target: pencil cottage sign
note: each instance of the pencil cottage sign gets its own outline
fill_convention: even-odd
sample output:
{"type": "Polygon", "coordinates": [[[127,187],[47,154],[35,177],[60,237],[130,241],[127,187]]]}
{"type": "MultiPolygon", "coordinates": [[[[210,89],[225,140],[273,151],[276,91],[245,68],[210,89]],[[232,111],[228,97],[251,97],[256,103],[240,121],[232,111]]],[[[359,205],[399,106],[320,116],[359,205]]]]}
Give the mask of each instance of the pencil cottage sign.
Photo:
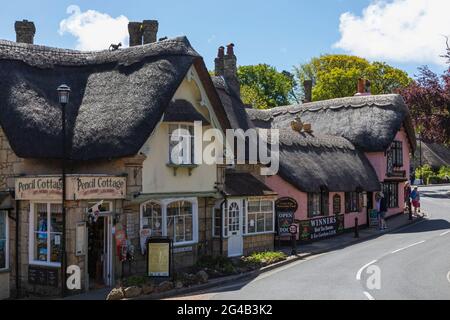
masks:
{"type": "MultiPolygon", "coordinates": [[[[119,199],[124,199],[126,196],[126,177],[100,176],[71,176],[66,178],[66,196],[67,200],[119,199]]],[[[62,179],[58,176],[50,176],[48,177],[35,177],[17,178],[15,182],[16,200],[60,200],[62,196],[62,179]]]]}

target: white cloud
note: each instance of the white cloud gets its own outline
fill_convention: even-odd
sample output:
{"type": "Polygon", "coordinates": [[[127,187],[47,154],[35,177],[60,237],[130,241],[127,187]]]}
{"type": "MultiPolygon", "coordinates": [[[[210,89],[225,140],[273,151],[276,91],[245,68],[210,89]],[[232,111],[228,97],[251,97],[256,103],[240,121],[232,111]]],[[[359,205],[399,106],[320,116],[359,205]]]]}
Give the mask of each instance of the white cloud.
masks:
{"type": "Polygon", "coordinates": [[[431,63],[443,65],[446,61],[439,56],[445,53],[445,36],[450,36],[450,20],[448,16],[450,9],[450,1],[446,0],[394,0],[389,2],[377,0],[373,0],[371,4],[365,8],[361,17],[348,12],[341,15],[340,20],[340,28],[341,38],[334,46],[345,50],[353,54],[370,59],[381,59],[400,62],[431,63]]]}
{"type": "Polygon", "coordinates": [[[60,22],[59,34],[63,35],[68,32],[77,38],[77,42],[76,49],[81,50],[99,50],[108,49],[111,44],[116,44],[120,42],[125,46],[129,43],[128,38],[128,30],[127,26],[129,21],[128,18],[122,15],[116,18],[111,17],[110,15],[93,10],[88,10],[82,13],[79,6],[72,5],[67,8],[67,12],[70,16],[60,22]]]}

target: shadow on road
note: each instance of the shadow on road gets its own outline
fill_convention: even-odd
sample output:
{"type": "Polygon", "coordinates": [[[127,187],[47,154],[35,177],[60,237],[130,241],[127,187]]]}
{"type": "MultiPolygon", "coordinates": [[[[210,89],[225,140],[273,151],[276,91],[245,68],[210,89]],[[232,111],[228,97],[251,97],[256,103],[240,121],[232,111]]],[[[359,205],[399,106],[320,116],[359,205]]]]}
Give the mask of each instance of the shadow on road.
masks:
{"type": "Polygon", "coordinates": [[[421,223],[410,227],[409,228],[401,229],[400,230],[391,232],[391,234],[417,233],[422,232],[428,232],[442,230],[449,230],[450,228],[450,222],[446,220],[442,219],[437,219],[433,220],[425,220],[421,223]]]}

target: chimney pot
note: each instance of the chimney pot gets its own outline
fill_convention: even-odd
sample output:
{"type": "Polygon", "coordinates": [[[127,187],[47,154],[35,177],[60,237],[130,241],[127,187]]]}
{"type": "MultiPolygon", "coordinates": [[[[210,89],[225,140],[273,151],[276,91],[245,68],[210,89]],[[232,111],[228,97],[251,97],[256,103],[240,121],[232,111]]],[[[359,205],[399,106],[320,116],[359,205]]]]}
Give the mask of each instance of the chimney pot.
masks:
{"type": "Polygon", "coordinates": [[[227,45],[227,55],[234,55],[234,45],[233,43],[229,43],[231,44],[227,45]]]}
{"type": "Polygon", "coordinates": [[[357,93],[354,95],[358,96],[365,95],[371,95],[371,90],[370,85],[371,87],[370,81],[362,78],[360,78],[359,80],[358,78],[357,93]]]}
{"type": "Polygon", "coordinates": [[[218,53],[217,57],[219,58],[223,58],[225,54],[225,50],[224,52],[225,48],[222,46],[221,45],[218,49],[218,53]]]}
{"type": "Polygon", "coordinates": [[[138,22],[129,22],[128,26],[129,36],[129,43],[130,47],[141,45],[142,45],[142,38],[143,34],[142,29],[142,23],[138,22]]]}
{"type": "Polygon", "coordinates": [[[143,43],[146,44],[153,43],[157,41],[157,35],[159,27],[159,24],[157,20],[144,20],[142,24],[143,36],[143,43]]]}
{"type": "Polygon", "coordinates": [[[35,25],[33,22],[26,20],[22,20],[24,21],[16,21],[15,24],[16,38],[16,42],[21,43],[34,44],[34,38],[36,31],[35,25]]]}

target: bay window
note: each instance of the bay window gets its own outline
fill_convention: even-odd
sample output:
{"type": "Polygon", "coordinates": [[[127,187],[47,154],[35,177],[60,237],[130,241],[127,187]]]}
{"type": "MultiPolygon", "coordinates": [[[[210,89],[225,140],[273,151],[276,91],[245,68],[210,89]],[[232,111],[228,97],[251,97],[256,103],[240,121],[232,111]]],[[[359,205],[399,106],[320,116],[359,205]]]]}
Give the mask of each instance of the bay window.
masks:
{"type": "Polygon", "coordinates": [[[8,225],[8,218],[7,211],[0,211],[0,270],[8,269],[9,267],[8,262],[9,256],[9,252],[8,225]]]}
{"type": "Polygon", "coordinates": [[[158,201],[150,201],[141,205],[141,229],[150,230],[150,237],[160,237],[162,236],[172,238],[174,245],[190,244],[196,242],[198,238],[197,233],[198,226],[197,217],[197,199],[193,198],[192,199],[172,200],[167,199],[158,201]]]}
{"type": "Polygon", "coordinates": [[[63,227],[62,220],[62,204],[52,203],[36,203],[31,204],[30,221],[30,264],[42,264],[59,265],[61,261],[61,253],[62,231],[63,227]]]}
{"type": "Polygon", "coordinates": [[[245,221],[246,225],[246,233],[249,234],[274,232],[274,206],[273,201],[269,200],[253,200],[249,199],[247,207],[247,213],[245,221]]]}

